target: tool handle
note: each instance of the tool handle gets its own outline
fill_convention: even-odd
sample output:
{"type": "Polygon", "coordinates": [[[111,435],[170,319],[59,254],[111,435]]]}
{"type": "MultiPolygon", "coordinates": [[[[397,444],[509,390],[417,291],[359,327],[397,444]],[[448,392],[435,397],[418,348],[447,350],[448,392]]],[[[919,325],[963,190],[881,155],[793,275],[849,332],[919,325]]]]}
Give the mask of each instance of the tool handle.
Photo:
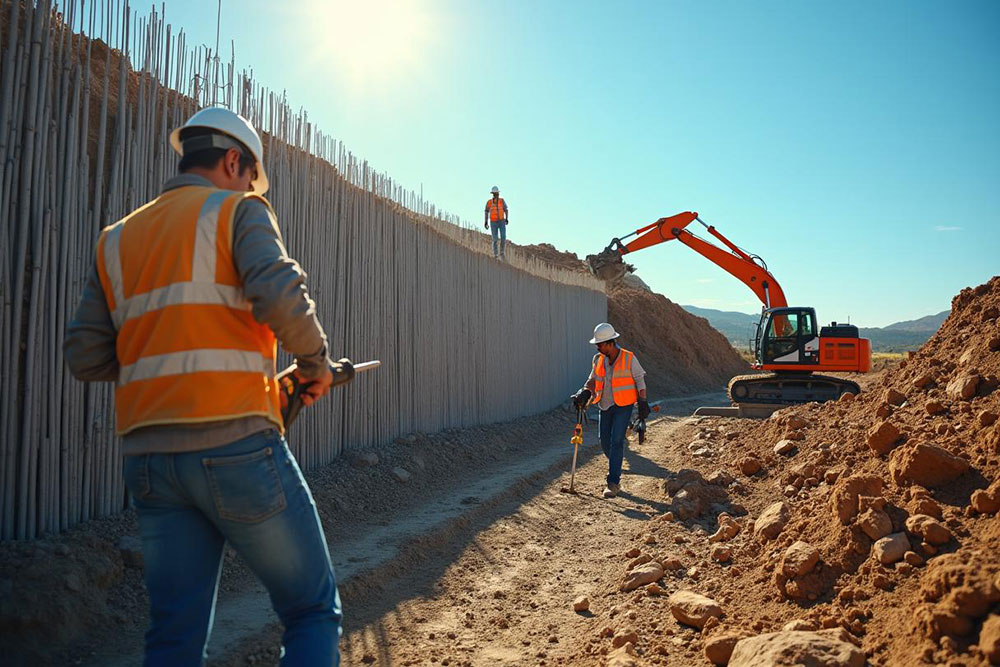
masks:
{"type": "MultiPolygon", "coordinates": [[[[303,391],[313,382],[303,382],[295,375],[298,366],[294,363],[276,375],[279,391],[286,393],[287,400],[281,412],[286,431],[304,406],[302,398],[303,391]]],[[[365,372],[380,367],[380,360],[369,361],[354,365],[348,358],[343,358],[330,364],[330,370],[333,375],[333,380],[331,388],[349,383],[358,372],[365,372]]]]}

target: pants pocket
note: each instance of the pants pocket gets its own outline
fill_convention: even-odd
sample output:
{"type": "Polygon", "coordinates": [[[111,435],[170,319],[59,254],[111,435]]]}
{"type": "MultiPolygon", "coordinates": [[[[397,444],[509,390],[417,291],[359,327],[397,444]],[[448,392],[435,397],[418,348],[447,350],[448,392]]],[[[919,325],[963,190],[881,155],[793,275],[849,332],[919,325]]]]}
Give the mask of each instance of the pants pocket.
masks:
{"type": "Polygon", "coordinates": [[[150,455],[128,456],[124,458],[123,467],[123,475],[126,487],[135,500],[142,500],[150,498],[152,494],[149,470],[149,461],[150,455]]]}
{"type": "Polygon", "coordinates": [[[278,469],[274,457],[274,450],[271,446],[242,455],[206,458],[202,460],[217,512],[222,519],[245,523],[256,523],[272,517],[285,509],[287,504],[278,469]]]}

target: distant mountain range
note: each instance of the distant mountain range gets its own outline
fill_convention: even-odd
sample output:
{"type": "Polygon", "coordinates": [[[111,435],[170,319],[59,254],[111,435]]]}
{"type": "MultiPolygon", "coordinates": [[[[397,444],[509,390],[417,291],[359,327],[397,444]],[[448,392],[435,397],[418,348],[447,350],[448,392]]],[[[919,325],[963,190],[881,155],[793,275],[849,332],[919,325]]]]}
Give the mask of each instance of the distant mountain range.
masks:
{"type": "MultiPolygon", "coordinates": [[[[859,328],[860,335],[871,340],[873,350],[881,352],[899,352],[917,349],[933,335],[947,317],[950,311],[946,310],[939,313],[912,320],[897,322],[881,328],[859,328]]],[[[723,311],[686,305],[682,308],[695,315],[707,319],[713,328],[719,331],[737,348],[748,348],[754,335],[759,315],[732,311],[723,311]]]]}

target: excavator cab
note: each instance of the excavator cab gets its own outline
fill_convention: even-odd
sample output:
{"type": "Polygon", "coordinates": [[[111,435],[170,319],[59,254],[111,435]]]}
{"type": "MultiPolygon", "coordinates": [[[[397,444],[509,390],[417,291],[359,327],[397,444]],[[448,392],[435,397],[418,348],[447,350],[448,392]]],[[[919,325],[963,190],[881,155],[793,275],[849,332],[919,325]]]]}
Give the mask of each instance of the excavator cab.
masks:
{"type": "Polygon", "coordinates": [[[819,341],[815,310],[810,307],[784,307],[763,310],[758,326],[753,349],[757,368],[789,366],[814,365],[819,363],[819,341]]]}

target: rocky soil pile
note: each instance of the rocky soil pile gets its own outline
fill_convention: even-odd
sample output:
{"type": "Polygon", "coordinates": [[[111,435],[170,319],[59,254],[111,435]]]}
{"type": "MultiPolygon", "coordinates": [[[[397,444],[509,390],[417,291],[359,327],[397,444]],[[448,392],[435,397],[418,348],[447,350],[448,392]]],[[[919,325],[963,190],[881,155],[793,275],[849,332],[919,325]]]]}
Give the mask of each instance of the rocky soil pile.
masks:
{"type": "Polygon", "coordinates": [[[731,419],[701,420],[686,437],[694,469],[673,474],[663,483],[664,513],[648,524],[623,548],[621,574],[616,612],[602,634],[611,642],[591,641],[578,657],[591,665],[598,656],[608,664],[665,664],[670,642],[701,648],[706,664],[754,665],[787,664],[834,665],[920,665],[1000,665],[1000,391],[1000,276],[954,297],[951,315],[929,342],[856,396],[847,395],[841,401],[785,408],[759,423],[731,419]],[[683,638],[682,628],[695,629],[697,639],[683,638]]]}
{"type": "MultiPolygon", "coordinates": [[[[608,320],[622,335],[622,345],[636,353],[646,371],[649,391],[654,396],[686,394],[702,391],[723,390],[730,377],[747,371],[748,365],[721,334],[710,326],[706,320],[692,315],[662,295],[652,292],[635,276],[629,276],[625,282],[608,286],[608,320]]],[[[574,271],[588,272],[585,262],[572,253],[559,251],[549,244],[517,246],[522,251],[553,266],[574,271]]]]}

